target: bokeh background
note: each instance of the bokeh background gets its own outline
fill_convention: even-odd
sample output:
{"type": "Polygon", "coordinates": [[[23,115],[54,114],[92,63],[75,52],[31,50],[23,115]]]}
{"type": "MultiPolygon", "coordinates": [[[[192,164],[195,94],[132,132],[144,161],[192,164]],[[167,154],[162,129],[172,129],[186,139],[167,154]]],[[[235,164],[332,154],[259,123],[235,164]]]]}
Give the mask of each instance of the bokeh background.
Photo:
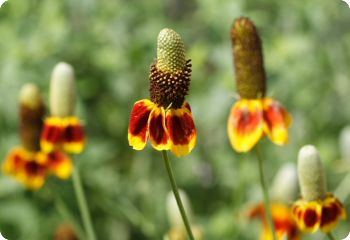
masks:
{"type": "MultiPolygon", "coordinates": [[[[141,152],[132,150],[128,145],[127,134],[129,115],[134,102],[148,96],[148,83],[149,67],[156,57],[156,41],[159,31],[166,26],[172,28],[182,35],[189,56],[193,64],[193,75],[188,100],[191,104],[198,131],[198,144],[192,153],[184,158],[171,157],[178,184],[189,196],[195,216],[194,221],[203,227],[205,239],[257,239],[261,228],[260,221],[250,221],[245,217],[250,205],[261,201],[256,157],[254,153],[238,154],[233,151],[227,138],[226,125],[228,113],[236,97],[230,37],[230,28],[234,19],[242,15],[250,17],[256,24],[262,37],[268,82],[268,95],[275,97],[293,114],[294,122],[290,132],[290,143],[284,147],[277,147],[265,139],[262,144],[267,179],[270,184],[276,172],[286,162],[296,162],[299,147],[312,143],[319,149],[327,172],[329,190],[335,190],[349,170],[340,153],[338,139],[341,129],[350,123],[349,101],[350,97],[350,9],[342,1],[312,1],[276,0],[264,1],[242,0],[152,0],[146,1],[128,0],[26,0],[9,0],[0,10],[0,155],[3,160],[10,148],[19,144],[18,127],[18,92],[24,83],[33,82],[40,86],[47,101],[51,70],[58,61],[66,61],[74,66],[79,94],[78,115],[85,121],[89,144],[84,152],[75,158],[75,163],[79,166],[98,238],[106,240],[143,239],[161,239],[170,227],[166,212],[166,196],[170,188],[161,155],[150,147],[141,152]]],[[[35,193],[26,190],[14,180],[0,174],[0,231],[9,239],[43,240],[52,238],[58,226],[69,219],[81,224],[71,181],[62,182],[51,177],[45,187],[35,193]]],[[[334,233],[338,240],[350,232],[350,221],[343,221],[334,233]]],[[[321,235],[305,235],[303,239],[322,239],[321,235]]],[[[346,200],[345,204],[350,211],[350,203],[346,200]]],[[[347,199],[347,192],[342,192],[343,198],[347,199]]]]}

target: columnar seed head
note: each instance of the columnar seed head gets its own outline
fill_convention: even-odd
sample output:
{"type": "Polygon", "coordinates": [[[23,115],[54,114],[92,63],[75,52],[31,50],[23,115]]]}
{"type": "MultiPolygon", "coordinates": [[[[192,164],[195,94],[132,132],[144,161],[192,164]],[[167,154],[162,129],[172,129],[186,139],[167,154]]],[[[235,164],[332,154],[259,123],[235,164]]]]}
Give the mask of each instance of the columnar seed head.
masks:
{"type": "Polygon", "coordinates": [[[347,126],[341,131],[339,140],[340,150],[342,160],[348,162],[346,163],[350,163],[350,126],[347,126]]]}
{"type": "Polygon", "coordinates": [[[34,109],[39,107],[43,105],[43,103],[42,96],[39,89],[35,84],[29,83],[23,86],[20,91],[19,98],[20,104],[22,104],[29,108],[34,109]]]}
{"type": "Polygon", "coordinates": [[[306,145],[300,149],[298,157],[298,166],[299,182],[302,196],[304,200],[311,201],[324,199],[326,192],[326,183],[325,179],[323,166],[318,152],[314,146],[310,145],[306,145]]]}
{"type": "Polygon", "coordinates": [[[231,30],[231,35],[233,51],[237,90],[241,98],[246,98],[250,99],[264,97],[266,89],[265,83],[266,81],[266,76],[264,68],[261,41],[257,31],[252,21],[244,17],[236,19],[231,30]]]}
{"type": "Polygon", "coordinates": [[[150,95],[151,101],[162,107],[181,108],[189,89],[190,84],[191,70],[192,64],[191,66],[190,60],[186,60],[185,53],[184,44],[179,34],[172,30],[165,27],[158,35],[157,58],[156,63],[151,65],[150,72],[150,95]]]}
{"type": "Polygon", "coordinates": [[[173,30],[168,28],[163,28],[165,29],[161,30],[158,36],[157,51],[157,68],[164,72],[175,73],[183,70],[186,64],[185,51],[184,44],[179,34],[173,30]]]}
{"type": "Polygon", "coordinates": [[[41,95],[39,88],[33,84],[25,84],[21,89],[19,94],[20,112],[20,129],[21,139],[23,147],[30,151],[37,151],[40,149],[39,144],[40,138],[43,122],[42,120],[44,116],[45,110],[44,104],[41,95]]]}
{"type": "Polygon", "coordinates": [[[71,65],[64,62],[59,62],[54,68],[51,76],[50,95],[50,108],[52,116],[61,117],[65,117],[73,115],[75,107],[76,101],[76,90],[75,85],[74,70],[71,65]]]}
{"type": "MultiPolygon", "coordinates": [[[[169,192],[167,196],[166,203],[167,213],[168,217],[171,227],[183,227],[183,222],[177,203],[173,192],[169,192]]],[[[189,199],[187,195],[184,191],[179,189],[179,193],[183,206],[191,224],[192,216],[192,212],[191,205],[189,199]]]]}

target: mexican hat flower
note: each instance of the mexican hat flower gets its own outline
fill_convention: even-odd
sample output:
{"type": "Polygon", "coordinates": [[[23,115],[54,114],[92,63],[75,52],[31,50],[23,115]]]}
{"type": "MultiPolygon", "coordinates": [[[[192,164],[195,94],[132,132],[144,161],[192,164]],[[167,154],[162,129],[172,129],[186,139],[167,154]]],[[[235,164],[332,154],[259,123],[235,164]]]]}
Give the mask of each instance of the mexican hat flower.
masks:
{"type": "Polygon", "coordinates": [[[331,193],[326,191],[326,183],[322,163],[317,149],[313,145],[308,145],[300,148],[298,159],[298,173],[301,192],[301,198],[294,203],[292,213],[300,229],[306,232],[313,233],[319,229],[325,233],[330,233],[336,226],[340,220],[346,218],[346,214],[345,209],[341,202],[331,193]]]}
{"type": "Polygon", "coordinates": [[[166,28],[161,30],[158,36],[157,55],[156,62],[150,66],[150,100],[144,99],[137,101],[134,105],[131,114],[128,131],[128,135],[129,145],[136,150],[143,150],[149,138],[154,149],[160,151],[165,150],[169,150],[178,156],[183,156],[189,154],[195,146],[197,135],[196,130],[189,103],[185,101],[185,97],[188,93],[189,89],[191,73],[191,65],[190,60],[186,60],[184,44],[179,34],[170,29],[166,28]]]}
{"type": "Polygon", "coordinates": [[[42,120],[45,113],[45,109],[39,89],[34,84],[24,85],[20,93],[20,130],[22,144],[12,149],[7,156],[2,167],[5,174],[11,175],[27,187],[31,189],[38,189],[42,187],[45,182],[46,177],[52,174],[62,179],[68,178],[72,172],[72,163],[70,158],[63,153],[58,151],[54,151],[48,154],[40,150],[40,135],[43,124],[42,120]]]}
{"type": "Polygon", "coordinates": [[[51,116],[45,119],[44,128],[41,137],[41,146],[43,151],[47,152],[51,152],[57,149],[61,149],[68,153],[78,154],[84,149],[85,143],[85,136],[83,127],[81,121],[74,114],[76,98],[74,71],[71,65],[61,62],[56,65],[52,73],[50,88],[50,106],[51,116]]]}
{"type": "MultiPolygon", "coordinates": [[[[278,240],[286,239],[291,240],[296,240],[300,239],[300,233],[296,224],[292,216],[291,207],[289,203],[295,199],[296,191],[298,186],[296,165],[295,167],[292,163],[288,163],[281,167],[274,178],[271,191],[271,197],[272,201],[271,206],[272,217],[276,232],[276,236],[278,240]]],[[[267,219],[265,206],[261,203],[260,203],[253,206],[249,211],[249,215],[250,219],[258,219],[262,221],[263,225],[263,230],[260,236],[260,240],[272,240],[273,238],[267,219]]]]}
{"type": "Polygon", "coordinates": [[[253,148],[258,141],[266,134],[274,144],[281,145],[286,144],[288,140],[288,133],[287,129],[291,123],[292,119],[291,115],[287,112],[279,102],[270,97],[266,97],[266,76],[263,64],[262,44],[260,38],[254,25],[248,18],[242,17],[234,22],[231,32],[237,90],[240,98],[233,106],[230,113],[228,121],[228,133],[231,145],[237,152],[246,152],[253,148]]]}
{"type": "MultiPolygon", "coordinates": [[[[282,203],[271,203],[271,209],[273,221],[277,237],[278,240],[286,239],[291,240],[300,240],[300,235],[297,226],[292,216],[290,207],[286,204],[282,203]]],[[[250,210],[249,216],[251,219],[258,218],[262,220],[263,226],[263,230],[260,236],[260,240],[272,240],[273,238],[269,225],[267,221],[266,216],[265,209],[263,204],[259,204],[250,210]]]]}

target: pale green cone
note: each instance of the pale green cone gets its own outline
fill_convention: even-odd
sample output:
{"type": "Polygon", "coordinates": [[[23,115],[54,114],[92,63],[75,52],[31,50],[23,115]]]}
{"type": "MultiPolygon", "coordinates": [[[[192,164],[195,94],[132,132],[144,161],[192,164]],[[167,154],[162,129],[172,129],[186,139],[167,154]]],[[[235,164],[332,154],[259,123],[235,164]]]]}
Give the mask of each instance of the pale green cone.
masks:
{"type": "Polygon", "coordinates": [[[306,145],[300,149],[298,157],[298,170],[299,182],[302,198],[307,201],[322,200],[326,195],[326,183],[323,166],[318,152],[314,146],[310,145],[306,145]]]}
{"type": "Polygon", "coordinates": [[[76,91],[74,74],[74,70],[71,65],[64,62],[59,62],[54,68],[51,76],[50,95],[50,105],[51,115],[57,117],[67,117],[73,115],[75,107],[76,101],[76,91]]]}
{"type": "Polygon", "coordinates": [[[342,160],[348,164],[350,163],[350,126],[345,126],[347,127],[343,128],[340,134],[339,141],[341,157],[341,161],[342,160]]]}
{"type": "Polygon", "coordinates": [[[164,72],[175,73],[183,70],[186,65],[185,50],[184,44],[182,40],[180,35],[173,30],[168,28],[163,28],[160,32],[158,36],[157,51],[157,68],[164,72]]]}
{"type": "Polygon", "coordinates": [[[292,163],[286,163],[279,169],[275,177],[274,178],[271,189],[271,199],[274,201],[289,203],[295,199],[297,195],[298,189],[298,176],[297,172],[296,165],[292,163]]]}
{"type": "MultiPolygon", "coordinates": [[[[182,228],[184,227],[182,218],[173,192],[172,191],[168,193],[166,201],[166,206],[168,218],[170,223],[171,227],[178,227],[182,228]]],[[[192,214],[192,210],[190,201],[187,195],[183,190],[179,189],[179,194],[189,221],[191,223],[193,218],[192,214]]]]}

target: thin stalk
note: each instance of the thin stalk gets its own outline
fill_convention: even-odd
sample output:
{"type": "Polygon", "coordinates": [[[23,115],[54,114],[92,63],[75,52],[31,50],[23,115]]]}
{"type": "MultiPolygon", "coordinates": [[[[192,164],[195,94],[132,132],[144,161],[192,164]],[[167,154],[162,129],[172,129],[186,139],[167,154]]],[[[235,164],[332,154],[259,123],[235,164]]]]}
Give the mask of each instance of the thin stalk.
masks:
{"type": "Polygon", "coordinates": [[[178,206],[184,223],[186,230],[190,240],[194,240],[194,239],[190,226],[187,216],[180,197],[177,186],[174,176],[170,161],[168,157],[167,153],[164,149],[162,152],[162,154],[165,165],[170,181],[173,192],[178,206]]]}
{"type": "Polygon", "coordinates": [[[326,234],[330,240],[335,240],[335,239],[331,232],[330,232],[326,234]]]}
{"type": "Polygon", "coordinates": [[[273,240],[277,240],[276,234],[275,231],[275,227],[273,221],[271,210],[271,206],[269,198],[268,188],[266,183],[265,180],[263,168],[263,161],[258,143],[256,147],[256,151],[258,162],[259,168],[260,182],[263,193],[264,198],[265,210],[266,217],[269,225],[270,226],[273,239],[273,240]]]}
{"type": "Polygon", "coordinates": [[[93,228],[89,211],[84,191],[82,185],[79,173],[77,166],[75,166],[73,170],[73,175],[72,177],[73,181],[73,185],[81,215],[84,227],[87,237],[88,240],[96,240],[95,233],[93,228]]]}

